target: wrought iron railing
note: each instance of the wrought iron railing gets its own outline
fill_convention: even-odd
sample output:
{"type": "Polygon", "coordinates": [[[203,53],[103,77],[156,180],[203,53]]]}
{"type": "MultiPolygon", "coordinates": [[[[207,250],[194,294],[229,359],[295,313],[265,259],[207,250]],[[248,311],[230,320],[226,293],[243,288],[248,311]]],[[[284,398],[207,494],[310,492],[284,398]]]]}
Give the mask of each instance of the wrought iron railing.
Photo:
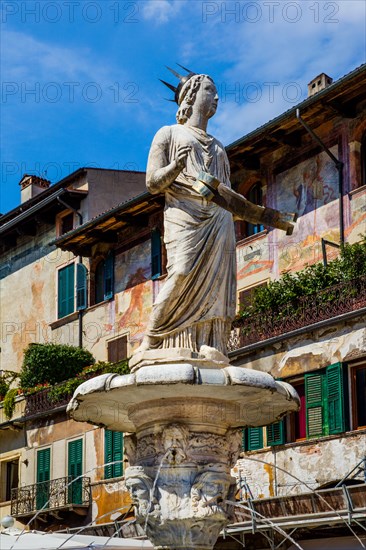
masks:
{"type": "Polygon", "coordinates": [[[51,391],[56,387],[54,386],[50,387],[47,387],[41,390],[31,394],[26,395],[26,400],[25,415],[28,416],[39,413],[48,411],[62,406],[66,406],[70,400],[73,392],[68,393],[63,395],[57,399],[53,399],[51,391]]]}
{"type": "Polygon", "coordinates": [[[31,485],[12,489],[11,498],[11,515],[15,517],[31,515],[40,510],[45,511],[53,510],[73,506],[89,506],[91,501],[90,478],[81,478],[74,481],[71,475],[63,478],[41,482],[31,485]]]}
{"type": "MultiPolygon", "coordinates": [[[[57,394],[57,388],[63,386],[65,382],[61,382],[32,393],[26,394],[26,399],[25,416],[28,416],[53,410],[59,407],[66,406],[70,400],[74,392],[73,390],[65,391],[58,395],[57,394]]],[[[92,372],[80,378],[80,384],[87,380],[96,376],[102,373],[102,369],[92,372]]]]}
{"type": "Polygon", "coordinates": [[[231,336],[228,343],[228,351],[233,351],[254,343],[263,341],[305,327],[310,326],[318,322],[328,320],[340,315],[358,310],[366,306],[366,275],[347,282],[332,286],[320,291],[316,294],[305,296],[285,306],[281,310],[276,312],[270,311],[244,318],[237,319],[233,322],[231,336]]]}

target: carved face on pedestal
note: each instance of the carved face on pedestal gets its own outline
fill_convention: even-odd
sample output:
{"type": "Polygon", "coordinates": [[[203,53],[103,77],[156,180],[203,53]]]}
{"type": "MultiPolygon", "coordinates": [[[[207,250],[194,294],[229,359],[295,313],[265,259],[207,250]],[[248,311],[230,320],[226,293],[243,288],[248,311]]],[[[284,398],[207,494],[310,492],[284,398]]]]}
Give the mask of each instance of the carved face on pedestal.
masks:
{"type": "Polygon", "coordinates": [[[217,513],[221,513],[225,514],[226,507],[225,503],[230,485],[230,481],[227,475],[221,472],[211,471],[202,473],[197,477],[195,482],[192,487],[191,493],[192,499],[192,507],[197,510],[199,509],[205,516],[217,513]]]}
{"type": "Polygon", "coordinates": [[[153,505],[151,492],[152,488],[152,480],[137,467],[135,468],[129,468],[126,472],[126,486],[131,496],[132,501],[136,509],[136,514],[139,516],[146,516],[151,510],[153,505]]]}

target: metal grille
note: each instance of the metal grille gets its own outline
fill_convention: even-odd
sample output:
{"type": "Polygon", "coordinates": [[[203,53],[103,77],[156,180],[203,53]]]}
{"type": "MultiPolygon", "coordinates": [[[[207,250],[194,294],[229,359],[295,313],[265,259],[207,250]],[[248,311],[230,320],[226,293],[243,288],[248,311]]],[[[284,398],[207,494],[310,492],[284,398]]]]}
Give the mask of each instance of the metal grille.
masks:
{"type": "Polygon", "coordinates": [[[263,341],[328,319],[366,307],[366,275],[353,280],[326,288],[316,294],[302,297],[297,302],[286,305],[278,312],[267,311],[244,319],[237,319],[233,322],[231,335],[228,344],[229,351],[233,351],[254,343],[263,341]]]}
{"type": "Polygon", "coordinates": [[[15,517],[31,515],[40,510],[45,511],[71,507],[72,506],[89,506],[91,501],[90,482],[90,478],[82,478],[78,479],[72,483],[72,476],[65,477],[12,489],[11,500],[11,515],[15,517]]]}

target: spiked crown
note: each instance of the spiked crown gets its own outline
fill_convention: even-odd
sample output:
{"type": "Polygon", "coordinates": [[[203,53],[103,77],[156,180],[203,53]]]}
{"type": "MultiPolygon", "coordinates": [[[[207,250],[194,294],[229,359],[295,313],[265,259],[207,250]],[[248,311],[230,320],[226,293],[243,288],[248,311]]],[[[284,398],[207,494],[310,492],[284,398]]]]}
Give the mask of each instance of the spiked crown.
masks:
{"type": "Polygon", "coordinates": [[[162,83],[170,89],[174,94],[174,99],[168,100],[179,104],[179,99],[180,93],[185,83],[196,74],[188,69],[177,63],[177,65],[186,71],[187,73],[186,75],[182,75],[173,69],[169,67],[166,68],[176,77],[180,80],[177,86],[175,86],[161,79],[159,79],[162,83]]]}

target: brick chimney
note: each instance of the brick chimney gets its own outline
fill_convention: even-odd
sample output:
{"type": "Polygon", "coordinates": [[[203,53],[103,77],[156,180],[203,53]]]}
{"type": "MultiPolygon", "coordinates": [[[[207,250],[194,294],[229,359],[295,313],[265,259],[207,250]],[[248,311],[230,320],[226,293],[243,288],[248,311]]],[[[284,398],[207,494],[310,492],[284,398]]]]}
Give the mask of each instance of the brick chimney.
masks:
{"type": "Polygon", "coordinates": [[[326,88],[332,84],[333,80],[333,79],[324,73],[321,73],[308,84],[308,97],[310,97],[314,95],[318,92],[326,88]]]}
{"type": "Polygon", "coordinates": [[[49,187],[51,182],[49,180],[33,175],[24,174],[19,184],[21,187],[21,202],[22,204],[32,198],[41,193],[49,187]]]}

